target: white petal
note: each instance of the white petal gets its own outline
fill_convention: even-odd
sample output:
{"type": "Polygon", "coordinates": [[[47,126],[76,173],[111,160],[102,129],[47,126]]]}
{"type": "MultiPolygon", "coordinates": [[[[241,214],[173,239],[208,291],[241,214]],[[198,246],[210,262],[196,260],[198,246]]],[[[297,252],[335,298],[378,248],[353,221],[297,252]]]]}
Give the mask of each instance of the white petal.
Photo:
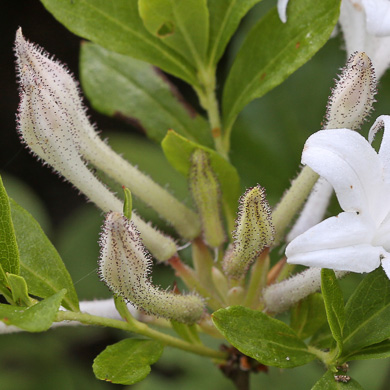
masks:
{"type": "Polygon", "coordinates": [[[277,7],[278,13],[280,18],[283,23],[286,23],[287,19],[286,10],[287,12],[287,5],[289,0],[278,0],[277,7]]]}
{"type": "Polygon", "coordinates": [[[379,173],[382,165],[378,155],[368,142],[356,132],[346,129],[331,129],[320,131],[312,135],[306,142],[302,156],[302,162],[308,165],[316,172],[327,180],[334,188],[340,204],[344,211],[353,211],[361,213],[370,213],[375,217],[379,214],[383,216],[382,207],[382,192],[383,182],[379,173]]]}
{"type": "Polygon", "coordinates": [[[378,36],[386,36],[390,35],[390,2],[387,0],[362,0],[366,15],[367,30],[370,34],[378,36]]]}
{"type": "Polygon", "coordinates": [[[287,263],[304,265],[312,267],[328,268],[341,271],[364,272],[370,272],[379,266],[381,255],[386,251],[380,246],[375,247],[371,244],[375,231],[372,222],[361,216],[354,213],[342,213],[337,217],[332,217],[315,226],[299,236],[288,245],[286,249],[287,263]]]}
{"type": "Polygon", "coordinates": [[[344,36],[347,54],[350,54],[356,51],[364,52],[370,57],[375,69],[376,77],[379,79],[390,65],[390,37],[378,37],[367,32],[366,23],[366,16],[360,0],[343,0],[341,3],[339,22],[344,36]]]}
{"type": "Polygon", "coordinates": [[[376,120],[369,132],[368,139],[371,144],[375,137],[377,132],[382,128],[384,128],[383,136],[380,148],[378,153],[383,165],[384,179],[386,182],[390,184],[390,116],[386,115],[380,115],[376,120]]]}
{"type": "Polygon", "coordinates": [[[388,252],[387,255],[383,260],[382,258],[382,266],[385,272],[389,279],[390,279],[390,257],[388,252]]]}
{"type": "Polygon", "coordinates": [[[327,249],[305,253],[289,258],[287,263],[304,265],[311,267],[316,267],[332,269],[338,271],[347,271],[359,273],[370,272],[376,269],[380,264],[381,259],[385,250],[381,247],[376,247],[366,244],[334,249],[327,249]]]}
{"type": "Polygon", "coordinates": [[[330,199],[333,193],[333,188],[324,178],[320,178],[315,185],[306,202],[299,217],[291,230],[288,234],[286,240],[289,242],[312,227],[321,222],[324,218],[325,213],[328,207],[330,199]]]}
{"type": "Polygon", "coordinates": [[[362,244],[371,244],[373,238],[375,233],[375,229],[373,223],[369,220],[355,213],[347,213],[343,212],[336,217],[329,218],[311,228],[293,240],[286,248],[286,256],[289,258],[300,254],[306,252],[320,251],[326,249],[334,249],[362,244]]]}
{"type": "Polygon", "coordinates": [[[339,22],[344,36],[346,47],[347,53],[350,54],[356,51],[363,52],[365,51],[364,45],[366,32],[365,27],[365,15],[362,7],[358,2],[349,0],[345,0],[341,2],[339,22]]]}

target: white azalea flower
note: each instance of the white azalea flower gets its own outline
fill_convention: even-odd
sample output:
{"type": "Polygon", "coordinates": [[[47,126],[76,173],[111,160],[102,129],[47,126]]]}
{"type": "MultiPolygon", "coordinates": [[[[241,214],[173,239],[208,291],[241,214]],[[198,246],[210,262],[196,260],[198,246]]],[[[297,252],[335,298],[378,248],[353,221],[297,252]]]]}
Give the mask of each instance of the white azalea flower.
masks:
{"type": "Polygon", "coordinates": [[[349,53],[356,51],[364,51],[371,58],[378,78],[380,78],[390,65],[390,0],[343,0],[341,5],[339,22],[343,32],[347,51],[349,53]]]}
{"type": "Polygon", "coordinates": [[[312,135],[306,142],[301,161],[327,180],[334,188],[341,207],[344,211],[337,216],[325,220],[294,239],[287,247],[286,254],[289,263],[345,271],[360,272],[371,272],[381,264],[390,279],[390,203],[389,199],[390,185],[390,116],[380,116],[371,129],[369,136],[371,142],[377,132],[383,125],[385,129],[379,153],[358,133],[348,129],[334,129],[322,130],[312,135]]]}
{"type": "MultiPolygon", "coordinates": [[[[377,78],[381,77],[390,64],[390,0],[343,0],[341,5],[339,22],[344,35],[347,53],[350,54],[356,51],[365,52],[371,59],[375,67],[377,78]]],[[[278,0],[277,5],[279,16],[282,22],[286,24],[287,18],[287,12],[288,0],[278,0]]]]}

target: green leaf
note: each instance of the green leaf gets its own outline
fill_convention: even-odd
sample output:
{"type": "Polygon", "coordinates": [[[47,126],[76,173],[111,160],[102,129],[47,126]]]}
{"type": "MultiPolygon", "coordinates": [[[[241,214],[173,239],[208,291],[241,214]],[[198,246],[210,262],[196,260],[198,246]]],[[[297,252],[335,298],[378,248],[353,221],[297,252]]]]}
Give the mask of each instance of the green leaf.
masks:
{"type": "Polygon", "coordinates": [[[99,355],[95,359],[93,365],[93,369],[95,376],[99,379],[114,383],[128,385],[133,384],[142,380],[150,373],[150,365],[156,362],[160,357],[163,351],[163,345],[159,342],[150,340],[132,339],[125,339],[113,345],[109,346],[99,355]]]}
{"type": "Polygon", "coordinates": [[[299,366],[307,363],[315,359],[314,355],[308,352],[306,344],[298,338],[294,331],[284,323],[268,316],[264,313],[239,306],[233,306],[226,309],[221,309],[212,314],[214,324],[231,344],[243,353],[257,360],[262,364],[284,368],[289,368],[299,366]]]}
{"type": "Polygon", "coordinates": [[[63,263],[58,253],[33,217],[24,209],[11,199],[10,200],[12,219],[14,224],[16,237],[20,255],[20,273],[27,282],[29,293],[42,298],[47,298],[63,289],[67,290],[63,303],[64,307],[75,311],[79,311],[77,295],[70,276],[63,263]]]}
{"type": "Polygon", "coordinates": [[[26,282],[24,278],[18,275],[11,274],[7,274],[7,278],[12,294],[12,298],[16,305],[21,306],[30,306],[34,303],[28,294],[28,287],[26,282]]]}
{"type": "MultiPolygon", "coordinates": [[[[4,272],[0,276],[6,272],[15,274],[19,274],[19,253],[13,224],[11,216],[11,212],[8,195],[7,194],[0,176],[0,264],[4,272]]],[[[0,280],[1,281],[5,282],[5,280],[0,280]]]]}
{"type": "Polygon", "coordinates": [[[237,29],[241,20],[255,4],[259,3],[262,0],[208,0],[208,5],[210,17],[210,31],[208,57],[210,65],[215,65],[221,57],[229,41],[234,33],[237,29]]]}
{"type": "Polygon", "coordinates": [[[321,293],[310,294],[306,299],[300,301],[292,310],[291,315],[291,328],[296,332],[297,336],[303,340],[317,332],[326,321],[326,315],[324,303],[321,293]]]}
{"type": "Polygon", "coordinates": [[[362,348],[370,345],[379,343],[390,337],[390,283],[388,278],[381,267],[367,275],[357,288],[346,304],[346,318],[344,330],[344,345],[343,350],[345,356],[356,353],[362,348]]]}
{"type": "Polygon", "coordinates": [[[161,144],[166,157],[172,166],[178,171],[187,176],[191,167],[191,156],[196,149],[199,148],[207,152],[209,157],[211,166],[217,177],[221,187],[224,207],[228,218],[230,232],[233,228],[240,192],[240,180],[236,170],[230,163],[213,150],[190,141],[171,130],[170,130],[164,139],[161,144]]]}
{"type": "Polygon", "coordinates": [[[359,383],[352,379],[350,379],[347,383],[339,382],[334,379],[336,374],[328,370],[321,379],[313,386],[312,390],[363,390],[363,387],[359,383]]]}
{"type": "Polygon", "coordinates": [[[205,58],[208,44],[209,22],[209,18],[207,4],[207,0],[188,0],[184,1],[170,0],[138,0],[139,12],[147,30],[185,58],[190,59],[190,62],[196,64],[199,70],[205,58]]]}
{"type": "Polygon", "coordinates": [[[60,22],[75,34],[92,41],[110,50],[149,62],[178,77],[190,83],[196,84],[195,69],[183,58],[150,34],[145,28],[139,15],[137,0],[119,0],[111,1],[99,0],[40,0],[46,8],[60,22]]]}
{"type": "Polygon", "coordinates": [[[211,147],[213,143],[207,121],[186,103],[174,85],[158,69],[147,63],[109,51],[97,45],[89,43],[84,43],[81,48],[80,66],[81,70],[81,82],[86,95],[95,109],[107,115],[122,118],[142,128],[150,138],[160,143],[170,127],[182,135],[192,140],[211,147]]]}
{"type": "Polygon", "coordinates": [[[231,129],[239,113],[250,101],[263,95],[281,83],[296,70],[310,59],[327,41],[338,19],[339,13],[340,0],[324,0],[313,6],[312,0],[296,0],[289,3],[289,16],[287,24],[282,24],[275,8],[262,19],[257,24],[248,35],[234,62],[224,88],[223,97],[223,109],[224,125],[227,130],[231,129]]]}
{"type": "Polygon", "coordinates": [[[343,361],[357,360],[380,359],[382,359],[390,357],[390,340],[385,340],[383,342],[366,347],[361,350],[355,354],[345,357],[343,361]]]}
{"type": "Polygon", "coordinates": [[[66,293],[65,289],[58,292],[54,295],[48,298],[47,298],[33,306],[21,308],[4,304],[0,304],[0,320],[9,325],[13,325],[30,332],[41,332],[49,329],[53,322],[59,309],[61,303],[66,293]]]}
{"type": "Polygon", "coordinates": [[[339,353],[341,353],[343,341],[343,330],[345,322],[344,299],[336,277],[334,271],[329,269],[321,269],[321,288],[324,300],[327,317],[332,334],[337,343],[339,349],[339,353]]]}

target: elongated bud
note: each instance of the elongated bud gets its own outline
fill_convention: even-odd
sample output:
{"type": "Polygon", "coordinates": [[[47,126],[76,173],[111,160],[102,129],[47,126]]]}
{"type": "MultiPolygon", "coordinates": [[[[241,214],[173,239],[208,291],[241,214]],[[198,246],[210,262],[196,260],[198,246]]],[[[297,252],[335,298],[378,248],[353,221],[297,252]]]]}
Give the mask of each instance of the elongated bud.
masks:
{"type": "MultiPolygon", "coordinates": [[[[20,29],[16,33],[15,48],[17,69],[20,86],[20,96],[21,100],[18,113],[18,130],[23,142],[27,145],[31,152],[41,159],[69,181],[105,212],[112,211],[122,211],[123,207],[122,203],[104,184],[99,181],[87,167],[82,149],[93,143],[93,139],[99,139],[93,127],[89,122],[81,102],[77,85],[65,67],[58,62],[53,60],[40,48],[25,40],[20,29]]],[[[177,250],[173,240],[162,234],[133,213],[132,218],[139,228],[146,244],[156,258],[161,261],[165,261],[175,254],[177,250]]]]}
{"type": "Polygon", "coordinates": [[[207,153],[201,149],[196,149],[191,157],[191,167],[189,175],[189,179],[190,189],[200,216],[203,230],[204,238],[208,245],[216,248],[222,245],[225,240],[225,234],[222,221],[221,212],[221,195],[218,181],[215,174],[212,169],[207,153]]]}
{"type": "Polygon", "coordinates": [[[99,273],[102,279],[113,292],[121,296],[139,308],[150,314],[186,323],[194,323],[203,315],[204,304],[201,298],[195,295],[179,295],[159,289],[152,284],[149,276],[152,265],[150,257],[143,244],[139,233],[134,224],[119,213],[112,212],[107,214],[100,240],[100,248],[99,273]]]}
{"type": "Polygon", "coordinates": [[[234,279],[239,279],[245,274],[250,265],[266,246],[270,246],[274,239],[274,229],[271,218],[271,209],[266,199],[265,190],[258,185],[256,187],[250,188],[241,196],[240,201],[238,216],[236,220],[236,229],[233,233],[234,242],[232,248],[227,252],[223,261],[223,267],[225,274],[234,279]]]}
{"type": "Polygon", "coordinates": [[[376,93],[376,83],[375,72],[370,59],[364,52],[354,52],[350,57],[340,76],[333,90],[328,102],[324,128],[332,129],[339,128],[346,128],[358,130],[371,111],[375,101],[374,97],[376,93]]]}

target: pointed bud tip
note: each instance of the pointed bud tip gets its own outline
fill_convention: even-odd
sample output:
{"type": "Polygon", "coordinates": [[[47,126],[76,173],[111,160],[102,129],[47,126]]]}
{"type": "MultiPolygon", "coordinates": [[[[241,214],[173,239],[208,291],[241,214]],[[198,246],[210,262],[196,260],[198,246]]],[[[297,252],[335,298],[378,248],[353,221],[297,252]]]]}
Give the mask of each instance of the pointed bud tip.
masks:
{"type": "Polygon", "coordinates": [[[355,52],[349,58],[346,65],[343,69],[336,84],[328,101],[324,128],[332,129],[337,128],[349,128],[354,130],[358,130],[362,124],[368,117],[373,107],[375,101],[374,97],[376,93],[376,82],[375,71],[369,57],[363,52],[355,52]]]}
{"type": "Polygon", "coordinates": [[[236,228],[233,234],[234,240],[232,250],[227,251],[223,263],[223,267],[225,274],[232,278],[237,279],[241,278],[246,272],[251,264],[255,259],[264,249],[272,244],[275,232],[271,216],[271,209],[266,199],[265,189],[259,185],[250,188],[241,196],[238,214],[236,221],[236,228]]]}

